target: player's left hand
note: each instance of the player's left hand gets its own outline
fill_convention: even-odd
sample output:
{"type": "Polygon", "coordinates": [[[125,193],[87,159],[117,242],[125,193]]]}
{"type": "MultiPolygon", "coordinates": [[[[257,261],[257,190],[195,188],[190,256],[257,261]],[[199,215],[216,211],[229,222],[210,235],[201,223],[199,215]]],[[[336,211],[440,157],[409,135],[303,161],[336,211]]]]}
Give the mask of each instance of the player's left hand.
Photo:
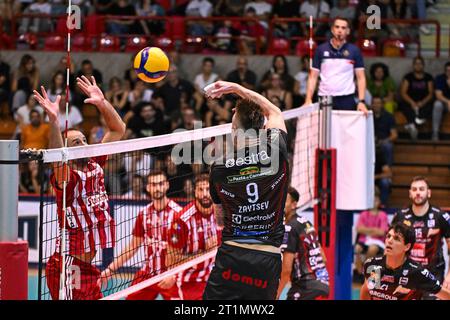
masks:
{"type": "Polygon", "coordinates": [[[363,115],[367,117],[368,113],[368,110],[365,104],[361,102],[360,101],[357,105],[357,110],[359,111],[361,111],[365,114],[363,115]]]}
{"type": "Polygon", "coordinates": [[[442,286],[448,290],[450,290],[450,273],[448,273],[444,280],[444,281],[442,286]]]}
{"type": "Polygon", "coordinates": [[[158,283],[158,287],[165,290],[170,288],[175,284],[176,280],[176,276],[171,276],[164,279],[158,283]]]}
{"type": "Polygon", "coordinates": [[[96,106],[100,106],[103,102],[104,98],[104,95],[100,88],[97,86],[95,78],[92,76],[90,81],[87,77],[83,76],[77,78],[77,84],[81,91],[89,97],[83,101],[85,102],[83,103],[92,104],[96,106]]]}

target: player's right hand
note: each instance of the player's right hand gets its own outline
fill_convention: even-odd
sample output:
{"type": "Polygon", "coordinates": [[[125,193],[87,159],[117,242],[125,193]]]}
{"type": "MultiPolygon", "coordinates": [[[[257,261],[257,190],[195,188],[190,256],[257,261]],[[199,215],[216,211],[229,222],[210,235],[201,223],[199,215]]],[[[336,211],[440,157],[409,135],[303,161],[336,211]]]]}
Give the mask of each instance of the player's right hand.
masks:
{"type": "Polygon", "coordinates": [[[49,121],[53,123],[57,121],[59,113],[59,105],[61,100],[61,96],[59,94],[57,97],[55,102],[51,102],[47,95],[46,91],[43,85],[41,88],[42,95],[36,90],[33,91],[35,100],[43,107],[47,114],[49,118],[49,121]]]}
{"type": "Polygon", "coordinates": [[[112,274],[111,270],[108,268],[101,273],[101,274],[97,282],[97,284],[100,288],[102,291],[102,289],[107,287],[109,278],[111,278],[112,274]]]}

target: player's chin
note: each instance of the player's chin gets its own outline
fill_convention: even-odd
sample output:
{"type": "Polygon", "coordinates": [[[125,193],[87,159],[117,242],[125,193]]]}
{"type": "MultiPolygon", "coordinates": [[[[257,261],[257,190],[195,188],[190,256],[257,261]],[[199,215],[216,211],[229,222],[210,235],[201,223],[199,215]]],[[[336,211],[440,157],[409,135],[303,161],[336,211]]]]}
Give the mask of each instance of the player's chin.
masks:
{"type": "Polygon", "coordinates": [[[213,204],[211,200],[209,199],[203,199],[200,201],[202,206],[205,208],[210,208],[212,205],[213,204]]]}

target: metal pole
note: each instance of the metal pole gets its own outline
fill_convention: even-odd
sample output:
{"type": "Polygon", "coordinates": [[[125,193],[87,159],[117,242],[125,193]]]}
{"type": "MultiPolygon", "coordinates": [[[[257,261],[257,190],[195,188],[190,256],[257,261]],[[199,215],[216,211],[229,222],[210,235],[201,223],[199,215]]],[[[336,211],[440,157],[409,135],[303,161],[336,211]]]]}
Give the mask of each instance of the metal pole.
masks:
{"type": "Polygon", "coordinates": [[[18,235],[18,194],[19,172],[18,159],[19,161],[19,141],[15,140],[0,140],[0,242],[17,241],[18,235]],[[7,162],[2,164],[1,162],[7,162]]]}
{"type": "Polygon", "coordinates": [[[327,149],[331,148],[331,136],[332,114],[332,96],[324,96],[319,98],[321,113],[321,139],[320,148],[327,149]]]}

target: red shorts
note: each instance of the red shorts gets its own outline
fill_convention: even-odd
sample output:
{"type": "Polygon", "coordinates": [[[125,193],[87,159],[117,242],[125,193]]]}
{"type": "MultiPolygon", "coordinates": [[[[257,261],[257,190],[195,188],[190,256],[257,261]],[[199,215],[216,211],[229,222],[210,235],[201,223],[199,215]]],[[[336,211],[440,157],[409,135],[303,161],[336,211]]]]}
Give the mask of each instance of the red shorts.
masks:
{"type": "MultiPolygon", "coordinates": [[[[66,272],[65,299],[68,300],[97,300],[103,297],[101,290],[97,283],[101,273],[95,266],[77,259],[72,256],[66,256],[65,263],[66,272]]],[[[59,300],[59,292],[60,276],[62,265],[61,257],[59,253],[54,253],[47,262],[45,274],[46,274],[46,282],[53,300],[59,300]]]]}
{"type": "MultiPolygon", "coordinates": [[[[156,284],[150,286],[143,289],[132,294],[128,295],[127,300],[154,300],[160,293],[164,300],[179,300],[179,292],[178,287],[175,283],[170,289],[161,289],[156,282],[156,284]]],[[[131,286],[135,285],[152,277],[147,272],[143,271],[138,271],[135,276],[131,286]]]]}
{"type": "Polygon", "coordinates": [[[203,295],[207,282],[183,282],[181,285],[181,295],[182,293],[181,299],[184,300],[202,300],[203,295]]]}

